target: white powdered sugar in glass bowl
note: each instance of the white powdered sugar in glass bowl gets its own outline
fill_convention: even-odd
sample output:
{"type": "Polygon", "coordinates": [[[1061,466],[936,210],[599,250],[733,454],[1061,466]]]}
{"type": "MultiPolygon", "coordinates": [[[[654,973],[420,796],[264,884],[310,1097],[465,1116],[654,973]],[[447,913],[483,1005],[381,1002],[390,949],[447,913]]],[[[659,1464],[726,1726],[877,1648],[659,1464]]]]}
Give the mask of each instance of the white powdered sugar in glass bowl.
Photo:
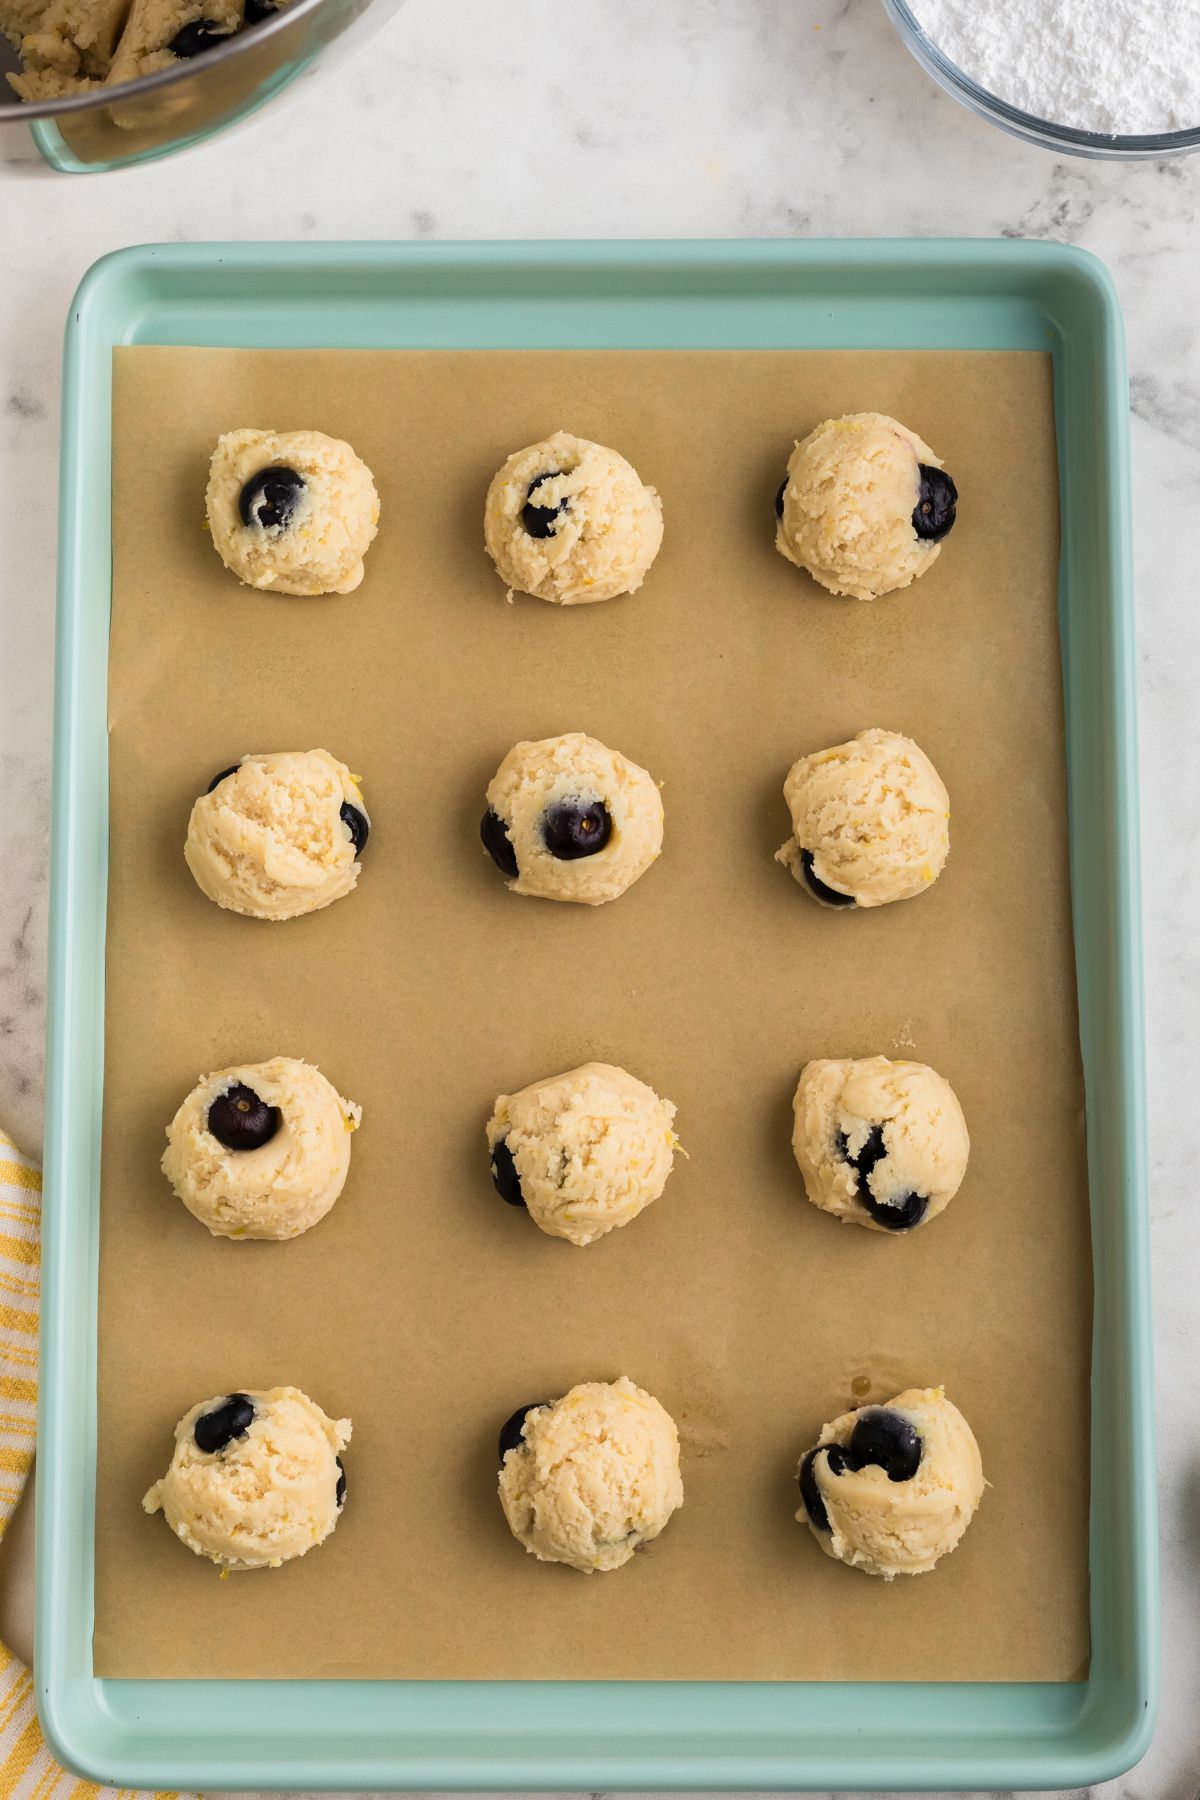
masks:
{"type": "Polygon", "coordinates": [[[910,11],[927,38],[972,81],[1008,104],[1039,119],[1098,133],[1137,135],[1189,129],[1200,125],[1200,0],[909,0],[910,11]]]}

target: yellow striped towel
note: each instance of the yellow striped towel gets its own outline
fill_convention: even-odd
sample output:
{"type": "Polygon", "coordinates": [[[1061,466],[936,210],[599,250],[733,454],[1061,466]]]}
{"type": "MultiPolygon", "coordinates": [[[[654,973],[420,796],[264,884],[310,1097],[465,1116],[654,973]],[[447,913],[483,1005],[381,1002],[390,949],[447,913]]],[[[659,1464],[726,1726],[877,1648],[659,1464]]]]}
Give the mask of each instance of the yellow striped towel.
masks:
{"type": "MultiPolygon", "coordinates": [[[[0,1129],[0,1404],[0,1538],[16,1508],[34,1456],[37,1388],[41,1174],[36,1165],[18,1151],[10,1138],[0,1129]]],[[[133,1791],[99,1787],[65,1771],[52,1757],[43,1740],[35,1709],[31,1674],[16,1656],[0,1643],[0,1800],[111,1800],[119,1793],[133,1800],[133,1791]]],[[[175,1795],[159,1795],[157,1800],[179,1800],[175,1795]]]]}

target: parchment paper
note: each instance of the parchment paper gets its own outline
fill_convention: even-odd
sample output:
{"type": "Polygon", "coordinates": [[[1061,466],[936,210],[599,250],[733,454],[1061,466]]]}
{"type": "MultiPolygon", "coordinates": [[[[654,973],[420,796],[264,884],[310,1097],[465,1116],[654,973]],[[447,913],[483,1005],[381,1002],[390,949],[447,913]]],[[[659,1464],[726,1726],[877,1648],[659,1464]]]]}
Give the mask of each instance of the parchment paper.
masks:
{"type": "Polygon", "coordinates": [[[95,1666],[104,1676],[1078,1679],[1085,1672],[1090,1260],[1067,875],[1059,650],[1055,622],[1057,502],[1049,359],[1035,354],[271,354],[132,347],[116,352],[110,858],[95,1666]],[[355,1422],[343,1523],[325,1547],[281,1571],[222,1579],[138,1504],[169,1458],[173,1423],[198,1397],[289,1381],[355,1422]],[[529,1559],[509,1536],[496,1497],[495,1431],[516,1405],[623,1372],[663,1400],[684,1436],[686,1504],[660,1541],[618,1574],[588,1577],[529,1559]],[[365,1113],[346,1193],[324,1224],[291,1245],[214,1242],[174,1198],[157,1168],[167,1120],[202,1070],[281,1053],[311,1058],[365,1113]],[[991,1487],[960,1549],[932,1575],[886,1585],[829,1561],[796,1522],[795,1462],[825,1419],[854,1403],[941,1381],[976,1429],[991,1487]],[[828,597],[774,553],[772,500],[793,440],[828,414],[870,407],[898,414],[943,454],[961,490],[960,523],[935,568],[911,591],[872,605],[828,597]],[[492,1192],[482,1132],[495,1094],[593,1057],[622,1063],[676,1101],[686,1159],[647,1215],[585,1251],[545,1237],[492,1192]],[[807,1205],[790,1150],[790,1097],[805,1059],[881,1051],[928,1059],[960,1093],[974,1142],[966,1186],[942,1219],[907,1239],[845,1227],[807,1205]],[[191,799],[245,750],[326,746],[362,774],[373,826],[359,891],[317,916],[274,926],[221,913],[193,885],[180,855],[191,799]],[[513,741],[581,727],[645,764],[665,785],[666,854],[625,898],[597,911],[510,897],[477,842],[485,783],[513,741]],[[252,594],[223,570],[202,527],[207,454],[223,428],[314,426],[351,440],[378,476],[383,524],[356,596],[305,600],[252,594]],[[952,853],[943,879],[920,900],[844,917],[815,907],[771,857],[790,829],[780,787],[792,759],[876,723],[915,735],[952,794],[952,853]],[[661,559],[637,597],[569,611],[505,594],[480,545],[485,484],[508,451],[561,426],[618,446],[665,496],[661,559]]]}

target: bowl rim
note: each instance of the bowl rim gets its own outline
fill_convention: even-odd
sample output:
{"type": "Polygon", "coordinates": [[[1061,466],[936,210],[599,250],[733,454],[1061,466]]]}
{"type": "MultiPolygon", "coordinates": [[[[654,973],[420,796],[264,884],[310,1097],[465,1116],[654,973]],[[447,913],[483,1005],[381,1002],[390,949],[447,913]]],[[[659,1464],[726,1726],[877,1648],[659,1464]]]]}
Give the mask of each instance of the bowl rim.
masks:
{"type": "Polygon", "coordinates": [[[37,101],[25,101],[14,95],[10,103],[6,99],[0,82],[0,124],[74,115],[107,106],[113,101],[160,92],[196,73],[198,69],[213,67],[230,61],[246,49],[248,41],[257,44],[287,29],[298,19],[315,12],[327,0],[291,0],[287,6],[256,24],[249,39],[244,31],[230,33],[228,41],[205,52],[201,58],[179,59],[178,66],[165,68],[131,81],[112,85],[102,84],[84,93],[37,101]]]}
{"type": "Polygon", "coordinates": [[[944,52],[916,18],[908,0],[883,0],[884,8],[914,58],[960,102],[1023,137],[1068,150],[1110,157],[1154,157],[1200,148],[1200,125],[1152,133],[1110,133],[1073,126],[1024,111],[975,81],[944,52]]]}

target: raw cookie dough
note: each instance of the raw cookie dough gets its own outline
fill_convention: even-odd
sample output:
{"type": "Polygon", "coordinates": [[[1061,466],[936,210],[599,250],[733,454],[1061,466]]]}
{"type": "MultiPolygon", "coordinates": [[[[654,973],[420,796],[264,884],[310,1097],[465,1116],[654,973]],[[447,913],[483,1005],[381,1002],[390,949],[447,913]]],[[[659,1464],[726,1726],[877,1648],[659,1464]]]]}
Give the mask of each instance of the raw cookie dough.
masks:
{"type": "Polygon", "coordinates": [[[290,0],[131,0],[37,0],[0,0],[0,28],[21,55],[22,73],[9,75],[8,81],[21,98],[35,103],[129,82],[187,60],[287,5],[290,0]]]}
{"type": "Polygon", "coordinates": [[[861,413],[824,421],[794,448],[776,503],[778,550],[833,593],[869,600],[908,585],[931,566],[954,522],[957,489],[933,451],[914,433],[885,414],[861,413]]]}
{"type": "Polygon", "coordinates": [[[676,1139],[672,1126],[676,1108],[623,1068],[593,1061],[567,1073],[531,1084],[514,1095],[500,1095],[486,1129],[495,1185],[506,1202],[524,1206],[543,1233],[582,1246],[629,1222],[661,1195],[671,1171],[676,1139]]]}
{"type": "Polygon", "coordinates": [[[377,532],[380,508],[371,472],[347,443],[316,431],[275,432],[243,429],[221,435],[212,457],[206,500],[211,539],[226,566],[244,583],[261,590],[300,596],[350,593],[364,578],[363,558],[377,532]]]}
{"type": "Polygon", "coordinates": [[[638,1548],[657,1537],[683,1502],[677,1427],[660,1403],[623,1376],[614,1383],[590,1382],[573,1387],[561,1400],[524,1407],[508,1421],[501,1433],[500,1501],[513,1534],[537,1560],[566,1564],[585,1573],[614,1570],[628,1562],[638,1548]]]}
{"type": "Polygon", "coordinates": [[[348,768],[324,749],[303,752],[256,753],[245,756],[237,766],[220,774],[193,806],[183,854],[201,891],[223,908],[251,917],[282,921],[324,908],[355,889],[361,866],[356,859],[368,839],[369,820],[358,782],[348,768]]]}
{"type": "Polygon", "coordinates": [[[547,740],[518,742],[505,758],[487,790],[488,809],[481,824],[481,839],[514,893],[596,906],[621,896],[662,852],[663,808],[658,788],[648,771],[578,731],[547,740]]]}
{"type": "Polygon", "coordinates": [[[175,1450],[167,1473],[149,1489],[142,1503],[148,1513],[162,1511],[173,1532],[194,1552],[231,1571],[271,1567],[303,1555],[333,1532],[346,1496],[345,1473],[339,1454],[351,1440],[350,1419],[330,1420],[318,1405],[294,1386],[217,1396],[192,1408],[177,1425],[175,1450]]]}
{"type": "Polygon", "coordinates": [[[943,1211],[958,1190],[966,1172],[970,1144],[960,1104],[946,1079],[924,1064],[876,1056],[864,1059],[822,1059],[809,1062],[803,1069],[794,1100],[793,1150],[811,1203],[843,1220],[879,1231],[904,1231],[926,1223],[943,1211]]]}
{"type": "Polygon", "coordinates": [[[927,1572],[957,1545],[979,1505],[985,1485],[978,1445],[965,1419],[939,1388],[906,1390],[882,1407],[872,1406],[848,1412],[823,1427],[816,1447],[803,1456],[798,1473],[803,1504],[797,1514],[829,1556],[884,1579],[927,1572]]]}
{"type": "Polygon", "coordinates": [[[917,896],[938,879],[949,852],[949,797],[933,763],[911,739],[883,729],[867,729],[852,740],[800,759],[790,768],[783,791],[793,821],[793,834],[775,856],[817,900],[830,907],[873,907],[917,896]]]}
{"type": "Polygon", "coordinates": [[[512,454],[493,479],[485,503],[485,543],[499,574],[509,587],[563,605],[603,601],[639,588],[660,548],[663,532],[662,504],[654,488],[644,485],[634,468],[615,451],[560,430],[545,440],[512,454]]]}
{"type": "Polygon", "coordinates": [[[361,1121],[361,1108],[342,1098],[315,1066],[283,1056],[264,1063],[229,1068],[204,1076],[183,1102],[167,1130],[168,1145],[161,1166],[180,1201],[215,1237],[285,1241],[301,1234],[323,1219],[341,1194],[350,1166],[351,1135],[361,1121]]]}

